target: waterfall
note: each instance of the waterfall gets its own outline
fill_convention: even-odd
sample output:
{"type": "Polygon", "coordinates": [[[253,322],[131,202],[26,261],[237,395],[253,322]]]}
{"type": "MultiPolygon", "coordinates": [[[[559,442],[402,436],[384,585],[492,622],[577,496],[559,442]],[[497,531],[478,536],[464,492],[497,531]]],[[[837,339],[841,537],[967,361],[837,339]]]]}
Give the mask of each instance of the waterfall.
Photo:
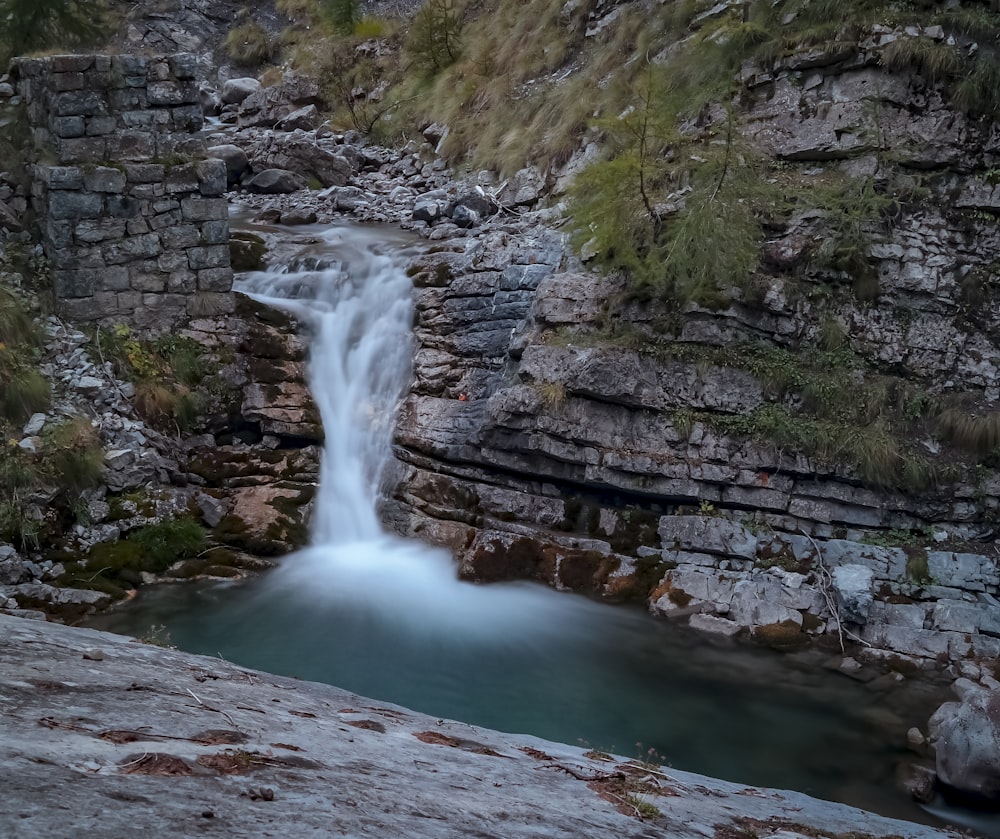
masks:
{"type": "Polygon", "coordinates": [[[250,274],[239,288],[267,303],[290,310],[307,328],[310,338],[309,381],[326,433],[312,524],[312,544],[318,546],[370,541],[382,533],[376,510],[382,476],[391,456],[391,439],[396,406],[408,381],[411,355],[410,329],[412,320],[411,285],[399,259],[376,250],[378,242],[356,230],[349,235],[340,227],[324,234],[333,257],[297,257],[272,271],[250,274]]]}
{"type": "Polygon", "coordinates": [[[533,583],[512,583],[478,586],[458,580],[453,560],[446,551],[385,533],[378,519],[379,484],[390,461],[395,409],[408,383],[411,367],[412,286],[404,270],[406,251],[398,242],[387,241],[386,231],[356,226],[326,229],[311,228],[308,235],[318,237],[274,270],[243,275],[235,287],[266,303],[291,311],[305,326],[310,342],[309,383],[326,431],[319,487],[313,510],[310,546],[285,559],[269,578],[269,594],[303,601],[303,610],[317,605],[355,616],[357,626],[392,625],[410,637],[461,637],[466,643],[539,644],[568,630],[600,607],[581,598],[565,596],[533,583]]]}

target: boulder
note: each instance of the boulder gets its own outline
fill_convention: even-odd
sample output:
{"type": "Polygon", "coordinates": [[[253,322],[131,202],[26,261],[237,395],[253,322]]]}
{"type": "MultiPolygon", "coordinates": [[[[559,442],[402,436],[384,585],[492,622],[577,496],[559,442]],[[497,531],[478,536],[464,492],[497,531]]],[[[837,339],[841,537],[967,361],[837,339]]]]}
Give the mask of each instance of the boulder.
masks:
{"type": "Polygon", "coordinates": [[[282,169],[266,169],[256,175],[247,182],[247,188],[252,192],[266,194],[281,194],[294,192],[299,190],[306,189],[308,185],[305,179],[296,173],[282,169]]]}
{"type": "Polygon", "coordinates": [[[34,582],[13,586],[9,591],[21,605],[38,605],[45,604],[55,607],[81,607],[86,608],[107,606],[111,601],[111,597],[104,592],[82,589],[58,588],[44,583],[34,582]]]}
{"type": "Polygon", "coordinates": [[[286,116],[279,120],[275,127],[280,130],[284,131],[305,130],[313,130],[320,124],[320,115],[317,108],[314,104],[310,104],[293,111],[286,116]]]}
{"type": "Polygon", "coordinates": [[[270,168],[285,169],[316,180],[324,187],[344,186],[357,169],[341,154],[324,149],[306,136],[297,133],[290,135],[273,134],[249,155],[255,171],[270,168]]]}
{"type": "Polygon", "coordinates": [[[312,224],[317,221],[317,214],[313,211],[307,208],[296,208],[283,213],[280,218],[281,224],[292,226],[297,225],[312,224]]]}
{"type": "Polygon", "coordinates": [[[4,203],[0,202],[0,230],[7,230],[16,233],[22,231],[22,225],[20,221],[15,215],[4,203]]]}
{"type": "Polygon", "coordinates": [[[219,115],[223,104],[220,93],[214,88],[203,85],[199,89],[199,102],[202,108],[203,113],[207,115],[219,115]]]}
{"type": "Polygon", "coordinates": [[[449,130],[447,126],[439,123],[431,123],[421,127],[421,133],[425,140],[432,146],[436,148],[440,144],[442,140],[448,136],[449,130]]]}
{"type": "Polygon", "coordinates": [[[459,205],[454,208],[451,218],[454,224],[461,228],[471,228],[479,224],[481,217],[480,213],[464,205],[459,205]]]}
{"type": "Polygon", "coordinates": [[[967,797],[996,804],[1000,802],[1000,690],[984,688],[966,679],[958,679],[954,686],[962,701],[945,703],[932,716],[929,723],[929,741],[936,751],[936,766],[938,778],[941,783],[967,797]]]}
{"type": "Polygon", "coordinates": [[[847,564],[832,569],[832,584],[839,608],[840,617],[845,622],[864,625],[868,622],[869,613],[873,600],[873,586],[874,572],[866,566],[847,564]]]}
{"type": "Polygon", "coordinates": [[[251,95],[261,90],[262,86],[260,82],[256,79],[248,77],[230,79],[225,82],[221,94],[221,101],[225,104],[238,104],[242,103],[251,95]]]}
{"type": "Polygon", "coordinates": [[[544,194],[547,188],[546,179],[537,167],[528,167],[518,171],[503,185],[498,197],[501,205],[509,207],[527,206],[535,204],[544,194]]]}
{"type": "Polygon", "coordinates": [[[221,160],[226,164],[227,182],[230,186],[237,184],[250,167],[246,153],[238,146],[231,144],[222,144],[206,148],[207,155],[221,160]]]}
{"type": "Polygon", "coordinates": [[[47,421],[47,415],[43,413],[33,413],[22,429],[22,433],[27,436],[33,436],[39,434],[47,421]]]}
{"type": "Polygon", "coordinates": [[[442,211],[441,204],[437,199],[420,196],[416,201],[411,215],[414,220],[432,223],[441,217],[442,211]]]}
{"type": "Polygon", "coordinates": [[[0,585],[11,585],[19,583],[30,576],[25,568],[23,560],[11,545],[0,545],[0,585]]]}
{"type": "Polygon", "coordinates": [[[450,216],[456,221],[456,215],[463,207],[481,217],[485,217],[496,213],[498,209],[497,204],[481,190],[477,189],[463,194],[455,200],[450,216]]]}
{"type": "Polygon", "coordinates": [[[316,80],[309,77],[287,72],[280,85],[258,89],[240,102],[239,120],[242,125],[265,127],[274,127],[283,119],[295,111],[308,105],[320,105],[321,101],[316,80]]]}

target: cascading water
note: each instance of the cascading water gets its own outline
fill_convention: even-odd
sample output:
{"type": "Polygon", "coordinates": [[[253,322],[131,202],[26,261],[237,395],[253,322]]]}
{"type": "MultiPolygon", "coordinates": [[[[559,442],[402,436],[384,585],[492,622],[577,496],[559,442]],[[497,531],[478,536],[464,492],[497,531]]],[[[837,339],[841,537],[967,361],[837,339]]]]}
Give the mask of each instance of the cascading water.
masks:
{"type": "Polygon", "coordinates": [[[530,584],[478,586],[458,581],[452,561],[444,552],[385,533],[380,524],[377,509],[383,473],[390,460],[395,408],[407,384],[411,368],[412,285],[405,272],[406,248],[387,249],[385,234],[355,227],[318,230],[321,249],[310,243],[308,252],[294,255],[272,270],[244,275],[237,288],[266,303],[291,311],[305,326],[310,339],[309,384],[323,421],[325,440],[309,548],[287,558],[270,578],[271,586],[290,591],[304,587],[334,608],[362,611],[424,635],[460,632],[466,637],[532,640],[568,631],[565,619],[599,608],[594,604],[530,584]]]}
{"type": "Polygon", "coordinates": [[[410,367],[411,283],[401,268],[387,255],[374,252],[372,243],[355,230],[350,238],[335,228],[325,237],[336,258],[294,258],[287,264],[268,272],[252,274],[242,281],[241,289],[263,301],[289,310],[305,325],[311,337],[309,381],[327,433],[312,524],[312,543],[317,546],[344,545],[378,539],[382,533],[376,511],[380,480],[391,453],[393,410],[406,384],[410,367]]]}

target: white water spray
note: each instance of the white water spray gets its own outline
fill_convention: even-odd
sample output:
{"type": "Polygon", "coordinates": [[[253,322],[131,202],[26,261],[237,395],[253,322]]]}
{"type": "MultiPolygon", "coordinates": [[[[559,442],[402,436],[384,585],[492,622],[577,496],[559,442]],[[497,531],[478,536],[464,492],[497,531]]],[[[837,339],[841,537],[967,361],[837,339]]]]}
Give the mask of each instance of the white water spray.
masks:
{"type": "Polygon", "coordinates": [[[384,234],[354,227],[322,230],[322,256],[317,260],[315,246],[277,270],[247,275],[237,288],[267,303],[289,310],[306,325],[310,340],[309,384],[322,418],[326,438],[313,516],[311,547],[287,558],[272,578],[275,585],[306,592],[337,607],[355,609],[424,634],[440,631],[495,638],[499,628],[512,635],[539,637],[565,630],[598,606],[580,598],[562,596],[541,586],[526,584],[475,586],[458,580],[452,560],[445,552],[387,534],[380,525],[377,512],[381,479],[391,458],[391,442],[396,407],[410,376],[411,355],[412,289],[404,270],[404,254],[387,252],[384,234]]]}
{"type": "Polygon", "coordinates": [[[326,435],[312,525],[312,544],[322,546],[375,539],[382,533],[375,509],[382,476],[391,455],[391,438],[395,408],[406,384],[410,367],[411,283],[401,268],[389,256],[372,251],[373,242],[355,231],[350,237],[340,228],[326,234],[333,257],[300,258],[275,271],[250,275],[243,287],[264,301],[291,310],[306,326],[311,338],[309,380],[326,435]]]}

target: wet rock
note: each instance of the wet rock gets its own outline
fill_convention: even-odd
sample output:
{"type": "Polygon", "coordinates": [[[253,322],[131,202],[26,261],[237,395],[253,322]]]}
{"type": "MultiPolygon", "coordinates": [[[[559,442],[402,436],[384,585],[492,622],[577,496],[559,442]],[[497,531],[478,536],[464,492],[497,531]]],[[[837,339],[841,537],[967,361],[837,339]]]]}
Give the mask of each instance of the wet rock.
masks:
{"type": "Polygon", "coordinates": [[[971,799],[1000,804],[1000,690],[988,689],[962,678],[954,683],[961,701],[943,704],[931,718],[929,724],[929,740],[935,751],[937,775],[941,783],[971,799]]]}
{"type": "Polygon", "coordinates": [[[708,633],[721,635],[725,637],[731,637],[739,633],[743,628],[738,622],[717,616],[704,614],[693,614],[689,620],[689,625],[694,629],[708,633]]]}
{"type": "Polygon", "coordinates": [[[476,811],[480,832],[511,838],[613,836],[622,839],[692,839],[741,830],[738,818],[783,826],[780,835],[788,839],[821,833],[941,839],[941,830],[892,820],[793,792],[758,789],[659,766],[648,777],[650,787],[669,785],[669,795],[651,796],[662,808],[656,819],[638,819],[601,795],[606,782],[586,780],[620,772],[645,783],[642,769],[620,757],[600,761],[583,748],[483,729],[360,698],[334,687],[250,671],[214,658],[194,656],[105,633],[0,616],[0,692],[10,701],[0,717],[0,765],[5,766],[5,791],[19,806],[0,810],[0,835],[63,836],[91,817],[95,794],[116,803],[99,814],[104,835],[128,836],[159,831],[179,835],[204,832],[191,825],[237,820],[246,835],[264,835],[277,823],[319,826],[312,833],[357,835],[370,830],[377,812],[380,835],[456,839],[469,836],[469,811],[476,811]],[[253,778],[206,776],[210,766],[233,767],[233,744],[247,739],[238,732],[254,732],[243,753],[253,759],[253,778]],[[59,788],[61,808],[44,807],[44,790],[59,788]],[[120,742],[112,732],[150,736],[154,741],[120,742]],[[104,659],[96,663],[82,658],[87,650],[101,650],[104,659]],[[462,807],[455,807],[456,787],[461,787],[462,807]]]}
{"type": "Polygon", "coordinates": [[[911,727],[906,734],[907,743],[910,748],[918,750],[925,744],[926,739],[918,727],[911,727]]]}
{"type": "Polygon", "coordinates": [[[44,604],[49,607],[97,607],[109,605],[111,597],[103,592],[91,590],[64,588],[59,588],[40,582],[34,582],[10,586],[7,591],[22,605],[35,605],[44,604]]]}
{"type": "Polygon", "coordinates": [[[935,789],[936,773],[932,768],[918,764],[903,764],[900,768],[898,776],[898,782],[903,791],[910,795],[914,799],[922,803],[928,803],[932,801],[935,795],[935,789]]]}
{"type": "Polygon", "coordinates": [[[317,220],[317,215],[314,211],[306,209],[299,209],[283,213],[280,218],[280,222],[285,225],[293,226],[297,225],[314,224],[317,220]]]}
{"type": "Polygon", "coordinates": [[[213,87],[204,83],[199,86],[199,103],[205,115],[218,115],[222,108],[223,103],[219,91],[213,87]]]}
{"type": "Polygon", "coordinates": [[[291,193],[307,188],[307,183],[304,178],[291,171],[280,169],[265,169],[252,177],[246,184],[247,188],[254,192],[265,194],[291,193]]]}

